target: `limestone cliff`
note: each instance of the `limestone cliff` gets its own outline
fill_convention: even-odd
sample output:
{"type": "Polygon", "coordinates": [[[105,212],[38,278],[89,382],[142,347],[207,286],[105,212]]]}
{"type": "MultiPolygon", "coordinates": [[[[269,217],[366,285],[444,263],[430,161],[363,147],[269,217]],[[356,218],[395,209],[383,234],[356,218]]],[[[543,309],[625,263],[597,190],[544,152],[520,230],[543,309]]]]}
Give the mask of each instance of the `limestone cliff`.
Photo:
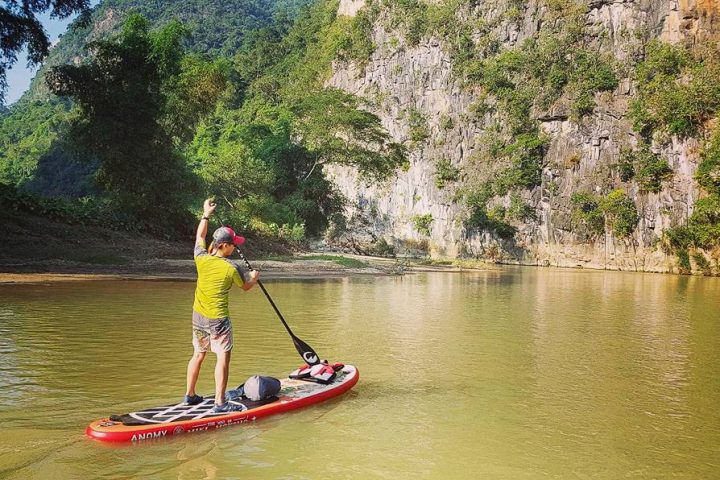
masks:
{"type": "MultiPolygon", "coordinates": [[[[489,182],[495,174],[494,164],[483,155],[495,124],[504,120],[493,109],[478,112],[478,99],[486,95],[481,89],[470,88],[458,79],[448,42],[435,35],[424,36],[415,44],[376,0],[371,34],[375,50],[366,62],[337,62],[327,84],[368,99],[368,108],[378,115],[395,140],[408,145],[410,166],[384,185],[366,185],[352,170],[333,166],[328,173],[348,199],[349,236],[366,243],[381,238],[401,250],[426,247],[431,255],[443,257],[474,256],[512,263],[668,272],[677,270],[677,258],[660,248],[660,240],[666,228],[686,223],[701,192],[694,178],[698,164],[700,145],[696,138],[674,136],[651,144],[652,153],[666,160],[671,172],[654,192],[642,189],[636,182],[622,180],[616,171],[623,150],[637,147],[641,139],[628,118],[629,103],[637,95],[632,69],[643,46],[653,38],[669,43],[702,44],[716,38],[720,25],[720,2],[708,0],[594,0],[582,3],[582,26],[588,49],[612,56],[618,77],[614,90],[595,93],[588,113],[579,119],[570,114],[566,95],[544,110],[533,110],[533,119],[546,140],[537,184],[492,196],[487,205],[507,210],[520,201],[529,209],[528,214],[508,221],[516,231],[511,238],[483,228],[468,227],[468,206],[457,199],[470,170],[484,172],[489,182]],[[572,224],[574,192],[606,193],[619,187],[632,199],[639,216],[632,234],[621,238],[606,227],[604,233],[590,239],[572,224]],[[457,174],[455,183],[438,181],[439,163],[457,174]],[[418,117],[425,134],[416,136],[418,117]]],[[[539,35],[548,22],[559,21],[552,11],[554,1],[486,0],[456,11],[456,16],[485,30],[472,29],[472,40],[476,45],[485,38],[493,38],[496,50],[511,49],[539,35]]],[[[364,0],[341,0],[338,14],[354,17],[370,7],[364,0]]]]}

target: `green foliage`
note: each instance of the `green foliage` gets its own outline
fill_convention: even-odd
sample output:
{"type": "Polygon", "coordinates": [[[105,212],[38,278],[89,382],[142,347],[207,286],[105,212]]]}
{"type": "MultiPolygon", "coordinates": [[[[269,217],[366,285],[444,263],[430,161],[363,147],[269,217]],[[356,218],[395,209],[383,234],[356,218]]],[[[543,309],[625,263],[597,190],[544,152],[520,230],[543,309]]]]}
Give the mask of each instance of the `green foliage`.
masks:
{"type": "MultiPolygon", "coordinates": [[[[665,231],[663,235],[663,242],[668,252],[675,253],[682,262],[689,249],[697,249],[714,250],[720,246],[720,128],[712,136],[702,153],[702,158],[696,173],[696,179],[709,195],[696,201],[693,211],[686,225],[676,226],[665,231]]],[[[702,265],[696,261],[702,270],[702,265]]]]}
{"type": "Polygon", "coordinates": [[[625,182],[631,181],[635,176],[636,151],[630,148],[623,147],[620,151],[618,162],[616,166],[621,180],[625,182]]]}
{"type": "Polygon", "coordinates": [[[684,47],[666,44],[655,40],[648,43],[644,61],[637,66],[636,75],[638,94],[631,104],[630,114],[636,131],[649,138],[656,131],[682,137],[694,135],[703,124],[720,109],[720,59],[715,48],[710,47],[692,52],[684,47]]]}
{"type": "Polygon", "coordinates": [[[391,257],[395,257],[395,247],[387,242],[385,238],[381,237],[374,243],[369,247],[368,252],[372,255],[391,257]]]}
{"type": "Polygon", "coordinates": [[[6,72],[15,62],[19,53],[26,49],[29,64],[38,65],[48,54],[50,47],[50,41],[40,21],[36,16],[45,12],[50,9],[50,15],[55,18],[65,18],[77,13],[87,14],[90,6],[90,0],[49,0],[41,1],[25,0],[21,1],[5,1],[0,9],[0,31],[2,31],[2,40],[0,44],[0,105],[2,105],[7,88],[6,72]]]}
{"type": "Polygon", "coordinates": [[[377,116],[365,110],[360,99],[339,90],[323,87],[333,60],[361,60],[372,52],[371,44],[363,43],[361,32],[368,33],[370,16],[336,17],[337,2],[322,0],[302,12],[297,21],[279,24],[259,30],[251,36],[233,61],[242,93],[237,102],[225,103],[199,130],[188,153],[208,192],[220,192],[241,226],[272,233],[271,224],[304,225],[307,235],[316,235],[329,226],[329,218],[338,218],[344,200],[324,176],[324,166],[331,164],[354,167],[366,180],[383,180],[407,162],[405,148],[393,142],[377,116]]]}
{"type": "MultiPolygon", "coordinates": [[[[336,16],[337,0],[233,0],[226,2],[195,0],[184,2],[129,0],[107,0],[93,12],[93,22],[103,21],[111,36],[91,43],[91,55],[79,66],[58,66],[48,77],[56,92],[74,97],[77,107],[68,121],[60,121],[57,112],[25,111],[4,124],[21,138],[30,139],[27,155],[13,155],[14,162],[0,162],[0,174],[5,182],[35,181],[42,152],[53,151],[61,136],[82,148],[79,153],[100,160],[99,181],[107,193],[133,214],[162,223],[168,217],[181,218],[191,195],[200,188],[218,197],[225,208],[224,219],[265,234],[295,239],[300,235],[319,233],[340,212],[343,200],[324,176],[323,166],[332,163],[353,166],[368,180],[384,179],[407,162],[405,149],[392,141],[376,116],[364,110],[359,98],[323,86],[334,60],[365,61],[374,49],[369,34],[378,11],[366,8],[353,18],[336,16]],[[121,30],[106,17],[112,8],[114,20],[134,10],[165,27],[150,32],[149,23],[131,15],[121,30]],[[193,52],[239,54],[231,61],[208,62],[203,56],[186,54],[184,47],[193,52]],[[186,20],[195,36],[187,36],[187,28],[172,19],[186,20]],[[215,111],[215,100],[222,97],[223,105],[215,111]],[[38,121],[28,122],[28,113],[38,116],[38,121]],[[232,88],[224,90],[229,78],[232,88]]],[[[75,23],[47,62],[54,67],[77,55],[93,30],[75,23]]],[[[2,149],[17,151],[22,142],[10,136],[2,149]]]]}
{"type": "Polygon", "coordinates": [[[155,225],[148,221],[139,221],[119,210],[110,201],[93,198],[66,199],[62,198],[49,198],[26,192],[20,191],[13,186],[0,183],[0,218],[24,217],[28,215],[35,215],[53,221],[70,224],[103,226],[116,230],[161,232],[155,225]]]}
{"type": "Polygon", "coordinates": [[[141,15],[130,15],[118,38],[91,43],[88,47],[92,53],[91,58],[81,66],[65,65],[52,68],[46,77],[49,86],[56,94],[73,98],[77,105],[77,113],[70,126],[69,135],[77,145],[101,161],[97,177],[100,184],[127,212],[178,228],[185,217],[185,196],[194,190],[193,180],[175,146],[187,140],[196,123],[213,108],[226,83],[222,66],[186,56],[180,44],[189,31],[176,21],[155,32],[149,32],[149,22],[141,15]]]}
{"type": "Polygon", "coordinates": [[[641,190],[657,193],[662,189],[661,185],[663,181],[669,179],[672,175],[672,171],[666,159],[658,157],[659,155],[652,154],[652,155],[640,158],[636,178],[641,190]]]}
{"type": "Polygon", "coordinates": [[[446,187],[448,183],[458,181],[460,178],[460,169],[454,166],[448,158],[444,157],[437,161],[435,167],[435,184],[437,188],[442,189],[446,187]]]}
{"type": "Polygon", "coordinates": [[[530,114],[532,108],[546,109],[564,94],[571,99],[571,115],[576,121],[591,112],[594,105],[594,93],[616,89],[618,82],[611,60],[591,50],[584,45],[581,33],[585,10],[581,4],[572,2],[562,12],[561,18],[541,31],[537,38],[529,39],[518,48],[508,49],[490,57],[469,69],[465,80],[472,84],[480,84],[491,94],[497,98],[502,111],[508,116],[512,131],[517,133],[530,131],[533,125],[530,114]]]}
{"type": "Polygon", "coordinates": [[[429,236],[431,235],[431,225],[433,221],[432,214],[425,214],[421,215],[416,215],[412,217],[412,220],[415,230],[422,234],[422,235],[429,236]]]}
{"type": "Polygon", "coordinates": [[[696,174],[696,180],[706,191],[715,194],[720,194],[720,128],[717,128],[702,153],[701,159],[696,174]]]}
{"type": "Polygon", "coordinates": [[[392,141],[376,115],[362,109],[358,98],[340,90],[327,88],[309,92],[301,99],[290,103],[290,110],[295,115],[293,126],[303,145],[309,152],[317,157],[319,163],[351,166],[357,169],[362,176],[376,180],[387,178],[398,168],[406,162],[405,148],[392,141]]]}
{"type": "Polygon", "coordinates": [[[525,202],[519,194],[513,193],[510,197],[510,206],[507,211],[507,217],[516,221],[526,221],[535,219],[535,212],[533,208],[525,202]]]}
{"type": "Polygon", "coordinates": [[[594,94],[598,92],[611,91],[617,87],[618,81],[612,62],[600,54],[582,49],[574,55],[572,69],[568,79],[567,89],[572,99],[571,107],[571,117],[577,120],[591,113],[595,105],[594,94]]]}
{"type": "Polygon", "coordinates": [[[67,113],[67,107],[64,103],[57,102],[38,102],[30,104],[22,108],[13,108],[9,113],[0,119],[0,172],[0,181],[11,184],[21,186],[31,181],[36,173],[39,159],[48,152],[62,130],[67,113]]]}
{"type": "MultiPolygon", "coordinates": [[[[124,21],[130,12],[142,14],[156,27],[178,19],[188,26],[192,34],[183,38],[182,45],[195,54],[232,54],[242,45],[250,32],[265,26],[288,24],[310,0],[190,0],[181,2],[169,0],[105,0],[92,10],[87,21],[76,20],[50,52],[29,90],[20,101],[11,107],[9,114],[0,120],[0,178],[4,181],[48,195],[84,196],[95,192],[93,176],[97,167],[92,163],[81,163],[79,155],[65,133],[72,102],[50,95],[45,84],[45,74],[51,67],[71,63],[88,56],[84,46],[91,40],[105,40],[121,33],[124,21]]],[[[175,109],[179,103],[167,100],[174,105],[166,110],[166,127],[186,128],[185,136],[191,128],[183,119],[192,116],[198,106],[184,101],[184,111],[175,109]]],[[[211,82],[197,84],[197,75],[188,75],[198,70],[187,64],[179,81],[186,83],[189,91],[211,86],[211,82]]],[[[243,85],[239,82],[233,86],[236,98],[242,95],[243,85]]],[[[205,97],[201,91],[195,98],[205,97]]],[[[190,63],[194,57],[187,57],[186,61],[190,63]]]]}
{"type": "Polygon", "coordinates": [[[635,229],[639,220],[639,216],[634,203],[623,190],[617,189],[612,191],[604,198],[600,201],[599,206],[605,217],[606,222],[616,237],[623,238],[630,236],[635,229]]]}
{"type": "Polygon", "coordinates": [[[449,115],[443,113],[440,117],[440,127],[444,130],[449,130],[453,128],[454,127],[454,123],[452,119],[449,115]]]}
{"type": "Polygon", "coordinates": [[[690,261],[690,257],[688,249],[682,249],[677,254],[679,262],[679,273],[684,274],[690,274],[692,269],[690,261]]]}
{"type": "Polygon", "coordinates": [[[605,230],[605,220],[597,197],[586,192],[576,192],[571,197],[571,202],[573,206],[572,221],[575,226],[581,228],[588,237],[592,238],[602,234],[605,230]]]}
{"type": "Polygon", "coordinates": [[[240,120],[242,111],[227,111],[220,109],[216,115],[216,120],[201,127],[188,153],[195,160],[196,170],[203,180],[207,192],[218,195],[235,214],[234,224],[262,231],[270,235],[278,233],[270,225],[304,225],[308,234],[316,235],[328,225],[328,219],[339,212],[343,204],[343,199],[322,175],[322,167],[316,165],[316,156],[293,141],[290,120],[274,109],[275,119],[257,120],[250,123],[240,120]]]}
{"type": "Polygon", "coordinates": [[[663,240],[665,245],[669,251],[678,253],[681,251],[687,251],[688,248],[694,245],[695,241],[695,235],[691,228],[684,226],[668,228],[663,234],[663,240]]]}
{"type": "Polygon", "coordinates": [[[367,262],[360,260],[343,256],[331,255],[310,255],[302,257],[303,260],[316,260],[331,261],[339,265],[343,266],[347,268],[365,268],[369,266],[367,262]]]}
{"type": "Polygon", "coordinates": [[[662,158],[650,150],[649,144],[642,142],[637,150],[626,149],[622,149],[620,153],[620,159],[618,165],[620,176],[623,181],[635,180],[643,191],[657,193],[662,189],[662,182],[672,177],[672,171],[666,159],[662,158]]]}
{"type": "Polygon", "coordinates": [[[494,194],[503,195],[513,188],[533,188],[541,183],[541,166],[548,140],[533,133],[524,133],[516,136],[512,142],[503,145],[494,152],[497,158],[504,159],[510,163],[511,167],[501,173],[494,182],[494,194]]]}
{"type": "Polygon", "coordinates": [[[414,108],[409,110],[407,117],[409,128],[409,137],[412,142],[419,143],[428,138],[430,134],[428,123],[426,119],[421,112],[414,108]]]}
{"type": "Polygon", "coordinates": [[[699,252],[695,252],[693,255],[693,259],[700,270],[704,275],[712,275],[712,269],[710,263],[707,259],[703,254],[699,252]]]}
{"type": "Polygon", "coordinates": [[[692,245],[699,248],[711,249],[720,245],[720,195],[714,194],[699,200],[695,203],[694,210],[688,222],[688,227],[692,235],[692,245]]]}
{"type": "Polygon", "coordinates": [[[369,8],[363,8],[352,19],[346,35],[341,40],[338,50],[338,58],[344,60],[349,60],[363,63],[369,60],[376,48],[371,37],[373,26],[377,16],[377,10],[369,8]]]}
{"type": "Polygon", "coordinates": [[[487,210],[486,207],[477,207],[472,210],[470,217],[466,222],[466,226],[470,228],[475,228],[492,232],[501,238],[506,239],[512,239],[517,232],[516,228],[509,224],[505,220],[505,212],[502,208],[487,210]]]}
{"type": "Polygon", "coordinates": [[[500,207],[488,208],[487,204],[489,200],[493,195],[491,188],[487,186],[479,189],[471,190],[465,194],[465,202],[468,206],[470,210],[470,214],[468,218],[464,223],[466,228],[483,230],[491,232],[503,239],[512,239],[517,232],[516,228],[506,222],[506,212],[504,208],[500,207]]]}
{"type": "Polygon", "coordinates": [[[583,230],[587,236],[593,238],[605,232],[607,226],[617,238],[626,238],[633,233],[639,221],[639,216],[634,203],[623,190],[617,189],[612,191],[604,197],[599,198],[586,192],[579,192],[572,195],[571,202],[574,207],[572,215],[573,224],[583,230]]]}

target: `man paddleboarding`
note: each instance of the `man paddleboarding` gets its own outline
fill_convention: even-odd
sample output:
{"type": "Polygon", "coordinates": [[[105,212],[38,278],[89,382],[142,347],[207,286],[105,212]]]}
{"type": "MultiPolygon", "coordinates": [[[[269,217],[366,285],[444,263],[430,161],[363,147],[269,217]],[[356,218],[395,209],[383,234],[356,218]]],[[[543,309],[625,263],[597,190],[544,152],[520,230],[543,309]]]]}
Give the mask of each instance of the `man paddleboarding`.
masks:
{"type": "Polygon", "coordinates": [[[233,339],[232,325],[229,316],[228,299],[230,290],[234,283],[247,292],[258,282],[259,274],[256,270],[244,271],[229,260],[235,249],[244,243],[245,239],[237,234],[229,227],[220,227],[213,233],[213,240],[208,251],[205,239],[208,229],[209,221],[217,205],[210,199],[206,199],[203,206],[203,216],[197,229],[194,256],[198,276],[193,307],[192,324],[194,353],[188,364],[187,375],[187,387],[184,404],[195,405],[203,402],[203,397],[196,394],[195,389],[200,370],[208,350],[216,354],[215,379],[215,405],[213,411],[217,413],[233,411],[242,407],[226,401],[225,397],[233,339]]]}

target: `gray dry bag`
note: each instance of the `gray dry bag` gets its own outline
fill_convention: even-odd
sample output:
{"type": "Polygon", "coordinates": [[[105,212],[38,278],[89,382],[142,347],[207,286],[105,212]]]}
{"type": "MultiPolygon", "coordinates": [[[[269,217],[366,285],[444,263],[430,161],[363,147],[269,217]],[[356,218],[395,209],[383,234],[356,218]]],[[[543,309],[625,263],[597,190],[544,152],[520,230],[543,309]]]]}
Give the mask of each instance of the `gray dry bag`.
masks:
{"type": "Polygon", "coordinates": [[[281,381],[273,377],[254,375],[247,380],[244,385],[244,395],[249,399],[255,401],[264,400],[273,397],[278,394],[281,388],[281,381]]]}

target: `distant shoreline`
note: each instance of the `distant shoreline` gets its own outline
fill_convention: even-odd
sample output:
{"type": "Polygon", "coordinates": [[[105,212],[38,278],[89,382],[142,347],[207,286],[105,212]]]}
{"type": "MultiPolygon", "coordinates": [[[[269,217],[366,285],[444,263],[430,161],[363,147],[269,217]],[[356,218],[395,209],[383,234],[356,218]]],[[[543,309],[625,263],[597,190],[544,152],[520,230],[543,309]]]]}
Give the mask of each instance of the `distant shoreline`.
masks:
{"type": "MultiPolygon", "coordinates": [[[[180,281],[191,282],[197,279],[193,260],[161,259],[152,259],[119,264],[97,264],[59,260],[37,261],[0,261],[0,284],[20,284],[77,281],[180,281]]],[[[477,263],[470,266],[446,265],[436,265],[418,260],[399,259],[342,254],[304,255],[288,256],[282,259],[268,259],[253,261],[253,267],[260,271],[262,278],[318,278],[357,275],[369,275],[384,276],[427,271],[457,272],[492,268],[486,265],[477,263]]]]}

